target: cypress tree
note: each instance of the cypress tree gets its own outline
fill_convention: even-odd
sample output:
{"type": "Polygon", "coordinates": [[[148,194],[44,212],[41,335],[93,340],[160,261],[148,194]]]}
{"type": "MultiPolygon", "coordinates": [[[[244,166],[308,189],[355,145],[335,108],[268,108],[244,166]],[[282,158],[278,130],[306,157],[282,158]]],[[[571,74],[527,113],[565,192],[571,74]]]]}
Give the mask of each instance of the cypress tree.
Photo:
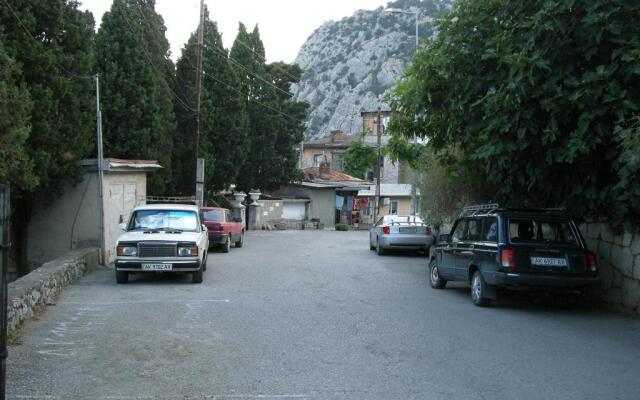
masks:
{"type": "MultiPolygon", "coordinates": [[[[201,100],[199,155],[205,159],[205,190],[210,193],[221,190],[235,182],[240,167],[244,160],[246,152],[247,116],[238,78],[231,66],[216,23],[210,20],[207,12],[204,23],[203,77],[201,100]]],[[[175,106],[178,125],[176,132],[174,156],[174,170],[180,179],[174,179],[175,186],[187,195],[193,192],[194,172],[192,151],[195,128],[194,113],[176,102],[175,106]]],[[[177,63],[177,77],[178,93],[193,105],[195,97],[195,74],[197,47],[197,37],[194,32],[183,49],[181,58],[177,63]]]]}
{"type": "MultiPolygon", "coordinates": [[[[27,257],[27,231],[35,201],[42,199],[48,200],[60,193],[66,183],[75,183],[80,179],[81,171],[77,161],[90,155],[95,147],[93,138],[95,117],[94,106],[94,93],[90,75],[93,67],[92,49],[94,36],[94,21],[91,13],[79,11],[77,2],[65,0],[43,2],[36,0],[7,0],[0,10],[0,26],[4,28],[3,39],[6,55],[22,68],[21,76],[13,75],[19,90],[3,94],[25,99],[25,93],[21,88],[26,88],[31,97],[30,133],[23,148],[25,153],[20,159],[37,166],[24,182],[16,182],[12,192],[14,209],[12,214],[15,240],[15,254],[20,274],[28,272],[27,257]]],[[[18,135],[24,138],[27,124],[24,120],[18,123],[18,135]]],[[[28,104],[22,102],[15,112],[24,115],[29,109],[28,104]]]]}
{"type": "Polygon", "coordinates": [[[173,75],[173,65],[169,58],[169,44],[165,36],[166,29],[162,17],[155,12],[155,0],[114,0],[110,11],[104,14],[101,26],[96,37],[96,60],[102,83],[102,102],[105,155],[114,157],[158,160],[164,168],[163,172],[150,174],[149,192],[153,194],[173,194],[172,188],[168,187],[171,169],[172,136],[176,125],[172,101],[175,95],[170,85],[173,75]]]}

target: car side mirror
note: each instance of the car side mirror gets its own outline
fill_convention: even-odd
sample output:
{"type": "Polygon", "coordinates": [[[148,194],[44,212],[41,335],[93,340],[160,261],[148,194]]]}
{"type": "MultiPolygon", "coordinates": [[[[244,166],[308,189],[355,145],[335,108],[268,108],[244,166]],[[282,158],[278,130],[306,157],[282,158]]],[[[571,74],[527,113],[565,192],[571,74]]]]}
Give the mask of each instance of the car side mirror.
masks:
{"type": "Polygon", "coordinates": [[[447,234],[443,234],[439,235],[439,241],[442,242],[448,242],[449,240],[449,235],[447,234]]]}
{"type": "Polygon", "coordinates": [[[203,231],[207,231],[207,228],[205,224],[201,224],[201,227],[203,231]]]}
{"type": "Polygon", "coordinates": [[[118,225],[119,226],[121,230],[126,232],[127,230],[127,224],[123,222],[118,225]]]}

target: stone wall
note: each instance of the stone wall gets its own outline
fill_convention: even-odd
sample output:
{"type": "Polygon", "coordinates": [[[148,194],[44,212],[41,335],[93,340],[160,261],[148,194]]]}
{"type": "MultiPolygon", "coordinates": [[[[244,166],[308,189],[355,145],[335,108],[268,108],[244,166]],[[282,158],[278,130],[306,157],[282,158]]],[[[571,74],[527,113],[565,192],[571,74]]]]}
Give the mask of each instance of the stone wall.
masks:
{"type": "Polygon", "coordinates": [[[88,271],[97,266],[99,262],[99,248],[88,248],[75,251],[44,264],[39,268],[9,284],[8,289],[8,307],[7,322],[8,330],[12,331],[23,321],[33,316],[38,307],[53,302],[65,287],[76,281],[88,271]]]}
{"type": "Polygon", "coordinates": [[[617,232],[605,223],[589,223],[580,225],[580,229],[587,242],[587,247],[597,255],[601,279],[602,297],[603,301],[616,305],[622,305],[625,309],[633,310],[640,315],[640,232],[617,232]]]}

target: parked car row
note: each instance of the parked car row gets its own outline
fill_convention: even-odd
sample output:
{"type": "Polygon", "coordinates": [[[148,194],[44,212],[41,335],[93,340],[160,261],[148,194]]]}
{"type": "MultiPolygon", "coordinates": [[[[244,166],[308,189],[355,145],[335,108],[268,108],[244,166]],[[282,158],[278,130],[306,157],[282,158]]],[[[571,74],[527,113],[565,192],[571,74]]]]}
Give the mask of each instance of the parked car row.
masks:
{"type": "Polygon", "coordinates": [[[209,250],[215,246],[228,253],[233,242],[236,248],[243,247],[244,235],[244,227],[241,219],[234,219],[228,209],[209,207],[199,208],[193,205],[173,204],[156,204],[137,207],[133,210],[128,222],[120,225],[124,232],[116,241],[116,257],[115,261],[116,279],[117,283],[127,283],[130,274],[151,272],[156,273],[191,273],[193,283],[201,283],[207,267],[206,263],[209,250]]]}
{"type": "Polygon", "coordinates": [[[427,253],[430,286],[435,289],[443,289],[451,280],[469,283],[472,302],[478,306],[486,306],[496,299],[499,290],[570,291],[585,293],[599,284],[598,267],[595,254],[589,251],[576,223],[561,211],[548,209],[532,210],[517,210],[500,208],[496,203],[466,207],[463,213],[455,222],[449,234],[441,234],[436,244],[430,227],[420,217],[388,215],[382,217],[370,230],[369,247],[381,256],[394,249],[422,250],[427,253]]]}

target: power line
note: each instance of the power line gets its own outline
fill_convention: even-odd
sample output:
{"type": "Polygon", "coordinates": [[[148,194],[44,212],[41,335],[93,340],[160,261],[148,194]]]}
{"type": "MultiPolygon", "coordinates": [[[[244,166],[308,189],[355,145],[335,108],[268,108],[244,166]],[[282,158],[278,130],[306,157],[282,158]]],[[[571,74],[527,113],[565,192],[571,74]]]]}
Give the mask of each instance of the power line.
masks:
{"type": "MultiPolygon", "coordinates": [[[[266,57],[262,55],[257,52],[250,46],[236,37],[235,41],[234,39],[234,43],[236,42],[240,44],[244,47],[251,51],[255,56],[259,57],[261,61],[265,63],[267,62],[266,57]]],[[[296,81],[300,80],[289,73],[289,72],[273,63],[270,65],[273,65],[283,72],[286,75],[291,78],[295,81],[296,81]]]]}
{"type": "MultiPolygon", "coordinates": [[[[195,109],[186,104],[173,89],[170,85],[167,84],[167,87],[171,93],[182,106],[188,111],[195,112],[195,109]]],[[[147,60],[152,69],[153,69],[160,77],[164,75],[158,71],[149,54],[144,46],[141,46],[147,60]]],[[[136,33],[132,25],[128,15],[124,11],[123,15],[126,22],[130,29],[131,33],[135,35],[136,33]]],[[[139,12],[141,13],[140,5],[138,3],[139,12]]],[[[171,76],[173,79],[173,73],[167,76],[171,76]]]]}
{"type": "MultiPolygon", "coordinates": [[[[261,102],[254,98],[248,97],[248,100],[256,103],[269,110],[274,111],[280,114],[285,117],[297,122],[304,124],[305,122],[290,115],[284,112],[273,107],[267,105],[261,102]]],[[[242,96],[246,95],[238,89],[216,77],[214,75],[210,75],[205,73],[205,78],[209,77],[219,83],[224,85],[242,96]]]]}
{"type": "Polygon", "coordinates": [[[230,54],[228,55],[225,50],[222,50],[209,41],[205,39],[206,42],[216,51],[220,54],[225,55],[228,59],[230,61],[244,70],[250,75],[274,88],[289,97],[293,95],[289,92],[284,90],[277,86],[273,83],[268,81],[257,74],[251,71],[245,66],[241,63],[230,56],[230,54]]]}

